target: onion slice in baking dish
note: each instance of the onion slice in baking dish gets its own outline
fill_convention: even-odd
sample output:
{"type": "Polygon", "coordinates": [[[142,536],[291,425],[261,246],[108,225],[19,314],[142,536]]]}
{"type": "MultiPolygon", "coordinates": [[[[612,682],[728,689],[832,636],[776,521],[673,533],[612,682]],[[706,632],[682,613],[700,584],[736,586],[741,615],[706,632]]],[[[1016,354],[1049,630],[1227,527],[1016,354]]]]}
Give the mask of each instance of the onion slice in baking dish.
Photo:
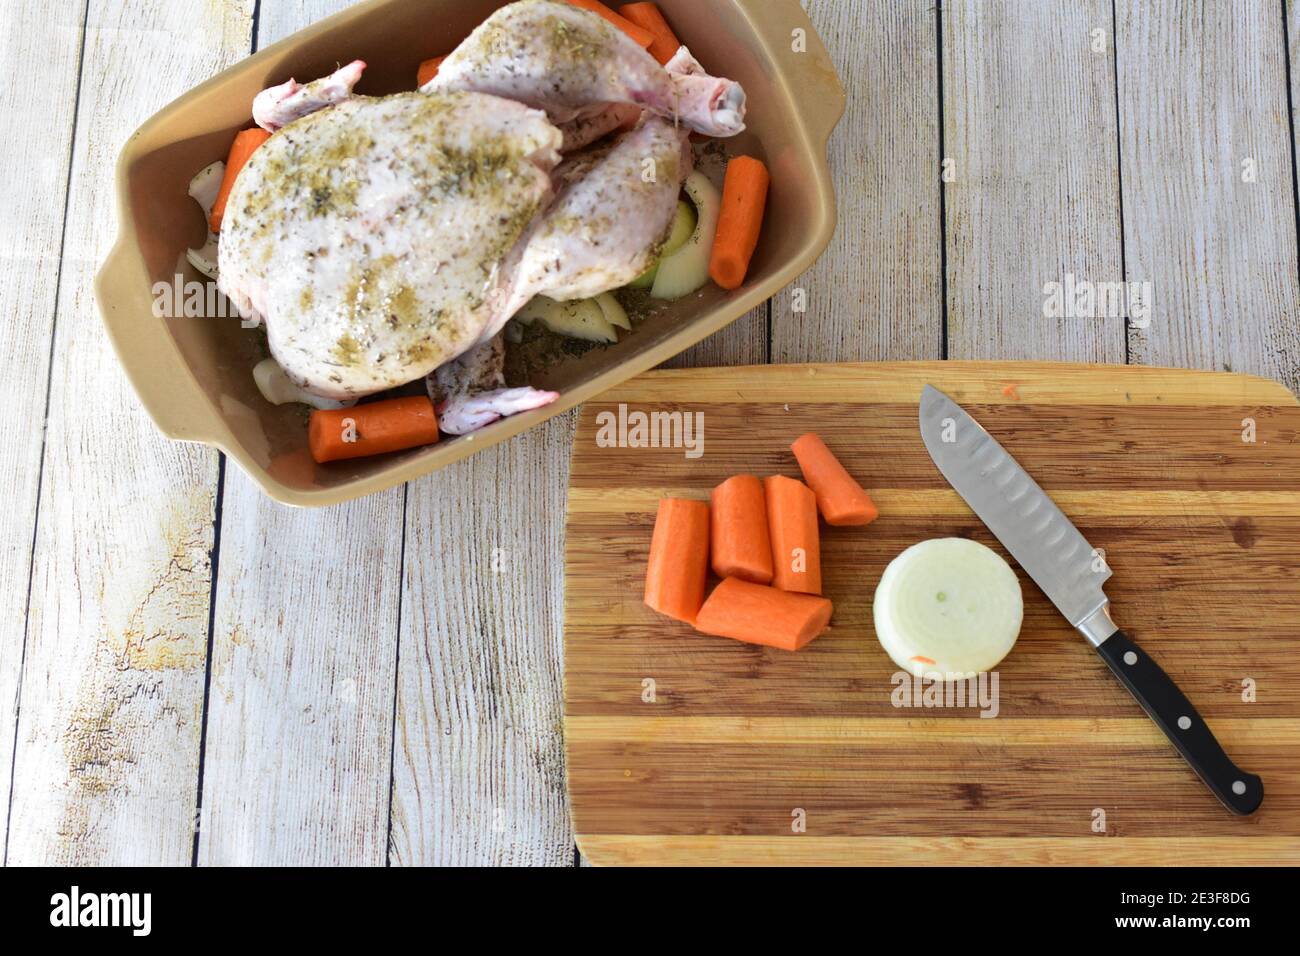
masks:
{"type": "Polygon", "coordinates": [[[1023,620],[1023,596],[1017,575],[1000,555],[981,543],[961,538],[925,540],[903,551],[888,566],[876,590],[874,602],[874,626],[881,645],[902,670],[950,680],[962,679],[994,669],[1014,646],[1023,620]]]}
{"type": "MultiPolygon", "coordinates": [[[[202,208],[205,224],[208,220],[224,177],[225,163],[220,161],[209,164],[193,177],[188,188],[188,194],[202,208]]],[[[209,230],[205,242],[202,247],[186,249],[186,257],[190,264],[209,279],[216,279],[218,269],[218,236],[209,230]]]]}

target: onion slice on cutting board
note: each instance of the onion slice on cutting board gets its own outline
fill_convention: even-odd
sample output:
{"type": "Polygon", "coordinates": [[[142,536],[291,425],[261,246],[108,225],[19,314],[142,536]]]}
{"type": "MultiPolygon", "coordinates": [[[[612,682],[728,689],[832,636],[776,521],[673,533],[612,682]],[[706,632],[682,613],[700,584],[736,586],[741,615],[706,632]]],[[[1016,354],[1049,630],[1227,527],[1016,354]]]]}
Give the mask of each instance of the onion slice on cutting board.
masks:
{"type": "Polygon", "coordinates": [[[949,680],[961,679],[994,669],[1015,645],[1023,619],[1023,596],[1017,575],[1000,555],[981,543],[961,538],[925,540],[904,550],[887,567],[876,590],[873,609],[876,634],[882,646],[901,670],[949,680]]]}

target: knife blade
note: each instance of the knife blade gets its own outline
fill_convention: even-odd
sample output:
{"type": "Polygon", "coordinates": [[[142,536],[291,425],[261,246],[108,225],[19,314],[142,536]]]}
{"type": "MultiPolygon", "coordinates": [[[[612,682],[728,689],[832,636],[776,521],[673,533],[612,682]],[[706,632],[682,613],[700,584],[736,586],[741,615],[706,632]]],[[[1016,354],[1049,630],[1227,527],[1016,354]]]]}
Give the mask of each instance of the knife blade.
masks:
{"type": "Polygon", "coordinates": [[[1101,550],[1094,548],[1047,494],[1020,465],[974,418],[944,393],[927,384],[920,402],[920,429],[925,446],[940,472],[1069,622],[1079,630],[1224,806],[1242,816],[1254,812],[1263,800],[1263,785],[1259,777],[1239,769],[1227,756],[1200,715],[1170,677],[1111,618],[1104,586],[1112,573],[1101,550]]]}

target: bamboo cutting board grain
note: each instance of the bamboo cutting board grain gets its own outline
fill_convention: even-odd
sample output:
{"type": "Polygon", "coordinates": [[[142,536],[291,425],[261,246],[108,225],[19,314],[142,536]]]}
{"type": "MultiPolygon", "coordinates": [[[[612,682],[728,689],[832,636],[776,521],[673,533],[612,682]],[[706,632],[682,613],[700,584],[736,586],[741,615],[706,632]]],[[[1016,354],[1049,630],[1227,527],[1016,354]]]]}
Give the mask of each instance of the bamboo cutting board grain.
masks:
{"type": "Polygon", "coordinates": [[[632,380],[584,407],[573,451],[566,545],[566,741],[572,809],[580,850],[595,863],[1188,864],[1300,864],[1300,404],[1282,385],[1247,376],[1131,367],[1004,363],[903,363],[662,371],[632,380]],[[981,719],[978,708],[896,707],[893,665],[879,646],[871,624],[871,597],[887,562],[924,537],[970,536],[1006,553],[942,478],[926,453],[917,430],[917,400],[927,381],[962,403],[1018,459],[1106,556],[1115,573],[1107,588],[1116,618],[1179,683],[1240,766],[1262,776],[1267,796],[1255,816],[1240,819],[1224,811],[1090,648],[1018,568],[1027,603],[1020,641],[998,670],[997,717],[981,719]],[[836,603],[832,630],[797,655],[704,636],[649,611],[640,601],[657,500],[667,495],[706,498],[713,485],[736,473],[799,475],[788,444],[809,429],[817,431],[873,494],[883,516],[869,528],[823,528],[824,591],[836,603]],[[697,458],[678,447],[605,447],[598,427],[625,411],[703,413],[704,444],[697,458]]]}

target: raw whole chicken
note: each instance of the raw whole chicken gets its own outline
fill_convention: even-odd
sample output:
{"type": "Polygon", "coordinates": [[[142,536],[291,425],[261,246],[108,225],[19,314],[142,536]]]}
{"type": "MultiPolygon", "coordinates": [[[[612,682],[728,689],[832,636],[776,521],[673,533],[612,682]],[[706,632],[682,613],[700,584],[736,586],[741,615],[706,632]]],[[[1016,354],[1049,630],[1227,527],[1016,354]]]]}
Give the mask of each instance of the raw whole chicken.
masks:
{"type": "Polygon", "coordinates": [[[710,136],[732,136],[744,130],[746,96],[739,84],[697,71],[667,70],[634,41],[599,16],[559,0],[521,0],[496,11],[444,60],[437,74],[421,91],[471,90],[497,95],[545,110],[554,122],[562,124],[601,113],[612,103],[631,104],[710,136]]]}
{"type": "Polygon", "coordinates": [[[444,61],[437,76],[418,92],[375,98],[352,94],[366,64],[357,60],[306,86],[291,80],[263,91],[254,102],[254,120],[273,133],[241,170],[227,203],[219,244],[219,284],[245,314],[265,320],[272,353],[294,383],[325,399],[355,399],[426,377],[444,432],[463,435],[497,419],[553,402],[557,393],[505,385],[503,327],[537,294],[561,300],[592,297],[626,285],[651,267],[670,229],[683,181],[692,169],[691,130],[727,137],[744,129],[745,94],[735,82],[708,76],[684,46],[666,68],[604,19],[565,2],[522,0],[497,11],[444,61]]]}

